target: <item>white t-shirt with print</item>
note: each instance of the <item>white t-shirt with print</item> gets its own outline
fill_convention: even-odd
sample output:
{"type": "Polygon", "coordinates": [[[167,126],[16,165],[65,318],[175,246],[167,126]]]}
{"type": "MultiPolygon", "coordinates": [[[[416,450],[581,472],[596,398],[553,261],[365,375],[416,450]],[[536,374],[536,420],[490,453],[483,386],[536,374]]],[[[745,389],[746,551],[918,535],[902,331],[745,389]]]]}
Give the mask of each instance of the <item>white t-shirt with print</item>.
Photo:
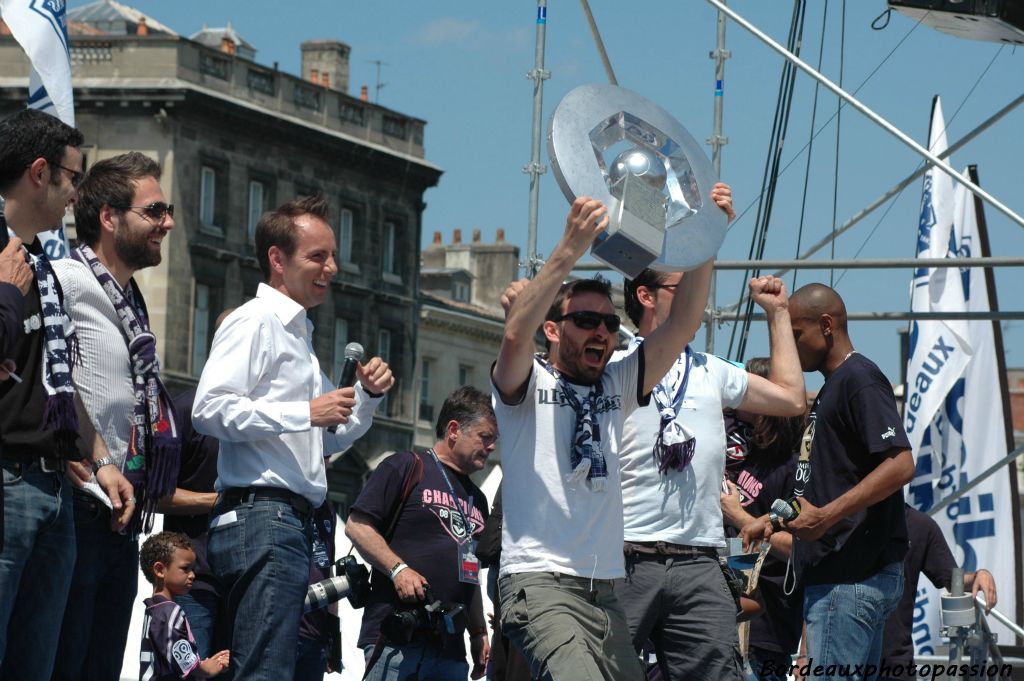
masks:
{"type": "Polygon", "coordinates": [[[720,498],[725,461],[725,431],[723,407],[737,408],[747,394],[747,371],[713,355],[693,351],[689,380],[677,419],[693,432],[696,439],[695,453],[690,463],[681,471],[671,470],[665,475],[660,474],[652,451],[659,431],[660,415],[654,400],[632,413],[625,423],[619,452],[624,515],[624,535],[626,541],[664,541],[682,545],[723,547],[725,543],[720,498]]]}
{"type": "MultiPolygon", "coordinates": [[[[637,408],[642,355],[637,351],[609,362],[602,377],[603,395],[596,412],[608,474],[605,491],[594,491],[589,481],[571,484],[567,481],[572,471],[570,450],[575,432],[576,411],[561,398],[555,378],[535,359],[525,396],[518,405],[505,404],[492,384],[493,401],[502,442],[503,508],[504,512],[500,574],[547,571],[599,579],[611,579],[624,577],[622,504],[617,447],[626,417],[637,408]]],[[[586,399],[591,387],[571,384],[581,402],[586,399]]]]}

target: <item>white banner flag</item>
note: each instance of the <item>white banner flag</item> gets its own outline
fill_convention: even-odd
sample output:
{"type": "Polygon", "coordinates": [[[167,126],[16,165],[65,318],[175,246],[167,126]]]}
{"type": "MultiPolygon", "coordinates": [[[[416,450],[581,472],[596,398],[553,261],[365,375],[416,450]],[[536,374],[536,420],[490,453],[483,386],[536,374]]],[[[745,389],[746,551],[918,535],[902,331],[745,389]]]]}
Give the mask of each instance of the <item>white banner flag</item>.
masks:
{"type": "MultiPolygon", "coordinates": [[[[911,321],[910,330],[910,351],[905,398],[905,427],[915,453],[922,448],[928,427],[954,385],[962,376],[971,354],[966,321],[958,320],[911,321]]],[[[958,247],[954,233],[954,207],[953,182],[947,174],[933,167],[925,174],[918,237],[918,258],[937,258],[958,257],[958,247]]],[[[911,310],[915,312],[936,312],[959,311],[966,309],[962,281],[956,269],[919,267],[915,269],[911,292],[911,310]]],[[[940,100],[937,96],[933,102],[928,148],[935,154],[940,154],[948,148],[940,100]]]]}
{"type": "MultiPolygon", "coordinates": [[[[41,110],[58,118],[68,125],[75,126],[69,45],[66,23],[66,0],[0,0],[0,13],[16,39],[29,57],[30,67],[28,107],[41,110]]],[[[63,224],[38,235],[45,252],[51,260],[64,257],[68,254],[68,243],[63,224]]]]}
{"type": "MultiPolygon", "coordinates": [[[[908,489],[908,502],[924,512],[965,485],[1005,456],[1008,451],[997,351],[992,321],[979,320],[966,323],[969,342],[974,351],[963,375],[943,397],[938,413],[927,427],[916,455],[916,476],[908,489]]],[[[934,516],[959,565],[968,573],[984,567],[996,577],[999,607],[1013,619],[1018,601],[1014,544],[1018,539],[1014,533],[1013,516],[1017,511],[1009,473],[998,472],[934,516]]],[[[925,578],[920,579],[916,596],[912,634],[915,655],[935,654],[935,646],[944,642],[940,635],[940,592],[925,578]]],[[[951,243],[959,257],[982,256],[974,196],[958,183],[955,190],[951,243]]],[[[961,310],[982,311],[991,310],[984,269],[949,268],[949,279],[956,278],[965,298],[961,310]]],[[[991,618],[989,623],[1001,643],[1013,644],[1013,633],[991,618]]]]}
{"type": "Polygon", "coordinates": [[[10,29],[12,34],[25,51],[31,62],[28,106],[52,114],[69,125],[74,125],[74,113],[68,38],[66,24],[66,0],[0,0],[0,13],[10,29]]]}

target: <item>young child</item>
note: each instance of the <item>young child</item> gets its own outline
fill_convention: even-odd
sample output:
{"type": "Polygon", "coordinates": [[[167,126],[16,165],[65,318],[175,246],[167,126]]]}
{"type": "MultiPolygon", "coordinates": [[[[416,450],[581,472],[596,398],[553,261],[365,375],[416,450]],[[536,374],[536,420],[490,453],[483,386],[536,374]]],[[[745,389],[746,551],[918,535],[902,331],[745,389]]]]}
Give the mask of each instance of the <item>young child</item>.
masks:
{"type": "Polygon", "coordinates": [[[172,532],[162,532],[147,538],[140,551],[140,563],[144,576],[153,586],[153,597],[143,600],[146,608],[143,626],[143,636],[140,657],[140,681],[167,681],[190,678],[205,678],[215,676],[229,667],[229,650],[224,650],[200,662],[195,642],[183,611],[173,600],[174,596],[186,594],[191,588],[194,579],[193,564],[196,558],[191,542],[185,534],[172,532]]]}

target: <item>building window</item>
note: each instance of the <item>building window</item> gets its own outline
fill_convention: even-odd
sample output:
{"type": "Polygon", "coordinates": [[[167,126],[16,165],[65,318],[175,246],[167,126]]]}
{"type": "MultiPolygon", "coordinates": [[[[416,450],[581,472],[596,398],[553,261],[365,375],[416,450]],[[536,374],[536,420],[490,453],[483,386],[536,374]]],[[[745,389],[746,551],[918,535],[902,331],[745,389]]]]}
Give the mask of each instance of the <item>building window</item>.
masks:
{"type": "Polygon", "coordinates": [[[452,293],[453,300],[460,302],[469,302],[470,298],[470,287],[466,282],[458,281],[453,281],[452,293]]]}
{"type": "Polygon", "coordinates": [[[320,91],[310,86],[302,84],[296,83],[294,87],[293,96],[294,103],[298,106],[315,111],[319,111],[321,106],[320,91]]]}
{"type": "Polygon", "coordinates": [[[200,223],[205,225],[214,226],[216,217],[216,172],[214,168],[207,166],[202,166],[201,171],[200,204],[200,223]]]}
{"type": "Polygon", "coordinates": [[[460,364],[458,368],[458,382],[459,386],[472,385],[473,377],[473,371],[472,367],[468,365],[460,364]]]}
{"type": "Polygon", "coordinates": [[[400,118],[384,115],[382,125],[384,134],[404,140],[407,138],[407,120],[400,118]]]}
{"type": "Polygon", "coordinates": [[[395,246],[397,227],[395,222],[391,221],[385,221],[384,228],[382,250],[382,268],[384,273],[391,274],[397,274],[395,255],[395,246]]]}
{"type": "Polygon", "coordinates": [[[221,58],[205,52],[200,55],[200,73],[207,75],[223,80],[229,80],[230,62],[226,59],[221,58]]]}
{"type": "Polygon", "coordinates": [[[432,422],[434,420],[433,407],[430,398],[430,377],[433,361],[423,357],[421,364],[421,373],[419,405],[419,419],[432,422]]]}
{"type": "Polygon", "coordinates": [[[365,126],[365,109],[361,106],[346,102],[341,102],[339,109],[339,115],[342,120],[360,126],[365,126]]]}
{"type": "Polygon", "coordinates": [[[266,209],[266,187],[264,183],[256,180],[249,181],[248,200],[248,221],[247,226],[248,242],[253,245],[257,224],[260,218],[266,209]]]}
{"type": "MultiPolygon", "coordinates": [[[[377,354],[384,362],[390,364],[391,358],[391,332],[386,329],[379,329],[377,339],[377,354]]],[[[382,400],[382,405],[379,409],[379,413],[384,415],[391,416],[391,410],[390,395],[397,388],[397,384],[392,387],[390,392],[386,394],[382,400]]]]}
{"type": "Polygon", "coordinates": [[[272,96],[275,94],[274,78],[272,74],[258,70],[249,68],[247,75],[248,86],[251,90],[257,92],[272,96]]]}
{"type": "Polygon", "coordinates": [[[340,212],[338,247],[338,256],[340,261],[349,263],[353,262],[352,244],[353,238],[353,233],[354,215],[352,210],[343,207],[340,212]]]}
{"type": "Polygon", "coordinates": [[[208,357],[210,340],[210,315],[211,311],[210,290],[209,286],[202,284],[195,284],[195,297],[193,309],[193,325],[191,371],[193,376],[200,376],[208,357]]]}
{"type": "Polygon", "coordinates": [[[344,356],[344,351],[348,341],[348,323],[346,319],[336,318],[334,326],[334,357],[332,377],[336,382],[340,380],[345,359],[344,356]]]}

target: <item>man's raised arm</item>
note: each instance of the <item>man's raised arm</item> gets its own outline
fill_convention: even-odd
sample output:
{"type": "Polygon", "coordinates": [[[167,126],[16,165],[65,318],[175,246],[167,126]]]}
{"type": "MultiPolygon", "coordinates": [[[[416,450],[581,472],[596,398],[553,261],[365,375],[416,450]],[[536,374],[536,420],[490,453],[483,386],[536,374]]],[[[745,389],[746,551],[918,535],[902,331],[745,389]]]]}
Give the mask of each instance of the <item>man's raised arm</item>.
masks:
{"type": "Polygon", "coordinates": [[[750,373],[747,392],[740,406],[741,410],[772,416],[801,416],[807,409],[805,385],[793,334],[788,308],[788,297],[782,280],[773,276],[764,276],[751,279],[749,283],[751,298],[766,311],[769,330],[770,362],[770,372],[767,379],[750,373]]]}
{"type": "Polygon", "coordinates": [[[607,210],[602,202],[581,196],[574,201],[569,211],[564,235],[539,273],[520,293],[508,312],[504,335],[492,376],[493,381],[504,402],[511,404],[517,403],[522,399],[532,368],[535,333],[545,319],[546,314],[559,288],[578,260],[590,247],[595,237],[605,229],[608,223],[607,210]]]}
{"type": "Polygon", "coordinates": [[[643,391],[648,394],[662,379],[682,352],[688,343],[692,341],[700,327],[708,299],[713,261],[713,257],[694,270],[687,272],[676,289],[671,306],[669,316],[661,325],[644,340],[644,364],[643,391]]]}

